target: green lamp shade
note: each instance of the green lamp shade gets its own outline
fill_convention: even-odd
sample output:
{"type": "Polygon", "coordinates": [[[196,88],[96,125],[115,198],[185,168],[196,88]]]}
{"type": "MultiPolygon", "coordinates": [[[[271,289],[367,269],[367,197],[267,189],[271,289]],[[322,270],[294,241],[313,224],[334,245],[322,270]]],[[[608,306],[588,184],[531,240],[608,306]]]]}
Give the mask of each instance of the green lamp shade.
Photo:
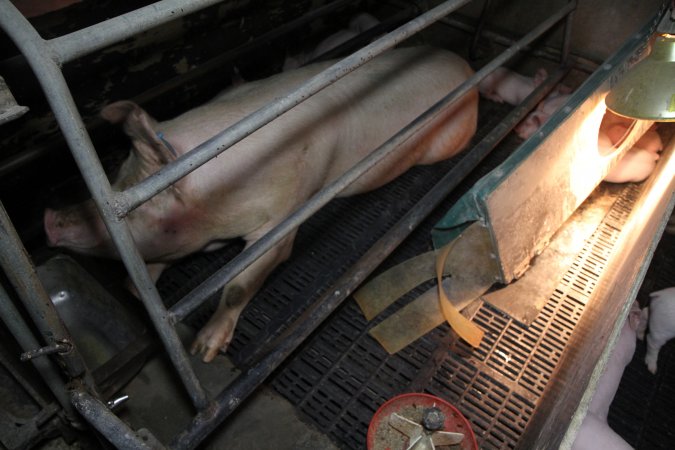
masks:
{"type": "Polygon", "coordinates": [[[658,121],[675,121],[675,35],[663,35],[656,38],[650,55],[624,74],[622,78],[611,90],[605,100],[606,106],[616,114],[631,118],[658,121]]]}

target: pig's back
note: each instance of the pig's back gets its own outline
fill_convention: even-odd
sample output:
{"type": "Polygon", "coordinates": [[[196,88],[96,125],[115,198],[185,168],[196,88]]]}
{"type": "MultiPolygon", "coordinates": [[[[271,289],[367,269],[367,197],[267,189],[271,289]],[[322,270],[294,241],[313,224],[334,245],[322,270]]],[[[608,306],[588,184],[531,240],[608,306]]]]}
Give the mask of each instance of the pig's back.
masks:
{"type": "MultiPolygon", "coordinates": [[[[423,47],[391,50],[377,57],[300,104],[229,149],[220,157],[197,171],[202,179],[217,179],[220,186],[242,183],[242,174],[247,174],[245,184],[268,184],[272,182],[268,173],[272,171],[277,179],[293,178],[298,167],[303,167],[303,184],[292,189],[300,197],[305,197],[339,176],[463,81],[472,73],[467,63],[451,52],[423,47]]],[[[335,61],[315,64],[229,89],[219,95],[210,102],[167,123],[176,135],[190,140],[179,142],[181,149],[190,149],[270,102],[286,94],[331,65],[335,61]]],[[[429,163],[450,156],[463,147],[475,130],[475,105],[471,106],[472,113],[449,121],[455,124],[447,132],[452,145],[442,145],[442,154],[427,158],[407,146],[344,191],[343,196],[371,189],[386,183],[416,163],[429,163]],[[400,159],[404,151],[407,158],[400,159]]],[[[274,191],[289,192],[286,180],[283,185],[271,187],[274,191]]],[[[197,187],[201,191],[215,187],[201,181],[197,187]]],[[[475,103],[478,95],[471,95],[471,101],[475,103]]],[[[428,151],[428,146],[415,145],[428,151]]]]}
{"type": "MultiPolygon", "coordinates": [[[[341,129],[336,141],[336,156],[330,171],[329,180],[336,178],[428,109],[473,74],[468,64],[458,56],[448,51],[424,47],[416,47],[395,50],[379,57],[326,90],[326,97],[330,97],[331,102],[342,105],[341,129]]],[[[383,164],[379,165],[344,191],[342,195],[350,195],[375,188],[390,181],[415,164],[427,164],[448,158],[464,148],[475,131],[477,106],[477,90],[473,90],[406,144],[386,158],[383,164]]]]}

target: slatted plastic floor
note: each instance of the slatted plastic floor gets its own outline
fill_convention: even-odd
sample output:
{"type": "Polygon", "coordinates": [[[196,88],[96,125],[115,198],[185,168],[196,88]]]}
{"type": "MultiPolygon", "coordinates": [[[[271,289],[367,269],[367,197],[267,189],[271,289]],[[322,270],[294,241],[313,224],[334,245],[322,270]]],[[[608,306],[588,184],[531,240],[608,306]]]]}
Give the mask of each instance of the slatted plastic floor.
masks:
{"type": "MultiPolygon", "coordinates": [[[[480,348],[472,352],[444,324],[395,355],[388,355],[368,334],[368,329],[387,316],[386,312],[368,324],[352,299],[348,299],[273,375],[267,382],[299,409],[306,419],[325,431],[340,446],[347,449],[364,449],[369,420],[380,405],[393,396],[407,392],[428,392],[450,401],[470,420],[481,448],[491,449],[514,448],[550,379],[598,278],[640,186],[627,185],[615,188],[618,199],[532,325],[525,327],[487,304],[480,305],[474,319],[487,333],[480,348]]],[[[261,345],[274,339],[352,264],[456,162],[449,161],[432,167],[417,167],[378,191],[348,199],[334,201],[302,226],[295,243],[293,257],[272,274],[259,294],[248,306],[241,318],[229,354],[235,362],[246,362],[261,345]]],[[[506,141],[448,200],[385,261],[380,270],[430,249],[429,229],[459,196],[485,173],[505,158],[520,143],[516,138],[506,141]]],[[[234,243],[231,247],[218,252],[197,255],[168,270],[158,286],[169,304],[239,251],[242,245],[234,243]]],[[[488,132],[506,111],[486,108],[476,140],[488,132]]],[[[207,307],[192,316],[190,323],[199,327],[211,313],[207,307]]],[[[396,309],[427,289],[425,284],[397,302],[390,310],[396,309]]],[[[644,425],[639,433],[627,427],[631,433],[646,439],[648,429],[644,425]]],[[[613,411],[609,421],[616,423],[618,415],[613,411]]],[[[635,421],[621,419],[631,427],[635,421]]]]}

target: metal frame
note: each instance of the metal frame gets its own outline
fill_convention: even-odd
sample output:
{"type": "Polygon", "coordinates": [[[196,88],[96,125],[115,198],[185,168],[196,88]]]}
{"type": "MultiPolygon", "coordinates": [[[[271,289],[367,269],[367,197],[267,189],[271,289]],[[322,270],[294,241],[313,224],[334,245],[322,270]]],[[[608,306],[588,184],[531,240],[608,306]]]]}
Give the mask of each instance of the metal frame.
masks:
{"type": "MultiPolygon", "coordinates": [[[[8,0],[0,0],[0,24],[26,58],[39,80],[79,168],[126,268],[135,285],[172,362],[198,412],[191,425],[171,443],[173,448],[194,448],[251,393],[347,295],[351,288],[331,290],[332,307],[321,308],[313,321],[293,337],[279,343],[279,348],[267,355],[214,399],[209,399],[196,376],[173,326],[310,216],[390,153],[402,142],[475,86],[487,75],[570,14],[576,8],[576,1],[572,0],[468,80],[334,182],[322,190],[275,228],[183,299],[171,311],[165,308],[137,248],[134,244],[125,216],[135,208],[253,132],[368,61],[466,4],[470,0],[449,0],[426,12],[323,71],[289,94],[255,112],[179,158],[151,176],[123,192],[114,191],[104,172],[60,68],[63,63],[101,48],[148,29],[219,2],[215,0],[165,0],[70,34],[50,40],[44,40],[8,0]]],[[[3,208],[0,212],[2,239],[12,244],[3,246],[1,265],[9,273],[13,265],[20,268],[12,277],[14,287],[29,286],[21,297],[29,309],[44,312],[33,317],[48,342],[70,342],[70,338],[39,281],[34,275],[34,270],[3,208]],[[6,246],[13,252],[4,252],[6,246]]],[[[74,390],[70,400],[87,420],[113,442],[121,421],[97,398],[90,374],[74,348],[64,358],[69,376],[83,379],[85,385],[74,390]]],[[[421,211],[411,212],[407,220],[420,221],[443,195],[436,191],[436,200],[427,199],[421,211]]],[[[482,151],[489,151],[508,130],[498,129],[487,138],[482,151]]],[[[460,169],[467,171],[482,159],[474,156],[460,169]]],[[[569,32],[565,32],[562,55],[567,56],[569,32]]],[[[144,443],[134,438],[124,444],[143,448],[144,443]]],[[[515,115],[511,120],[511,127],[517,123],[515,115]]],[[[379,261],[372,261],[370,271],[379,261]]],[[[554,82],[545,84],[550,90],[554,82]]],[[[543,88],[538,95],[546,94],[543,88]]]]}

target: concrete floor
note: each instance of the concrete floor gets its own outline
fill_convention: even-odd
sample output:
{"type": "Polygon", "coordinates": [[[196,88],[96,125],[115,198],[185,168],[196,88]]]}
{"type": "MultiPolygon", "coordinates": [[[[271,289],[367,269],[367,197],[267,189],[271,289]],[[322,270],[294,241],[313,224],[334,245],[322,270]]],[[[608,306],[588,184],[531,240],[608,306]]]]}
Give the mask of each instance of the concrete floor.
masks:
{"type": "MultiPolygon", "coordinates": [[[[280,450],[339,449],[326,435],[301,420],[293,406],[271,389],[263,386],[240,406],[199,448],[204,449],[258,450],[271,449],[280,450]]],[[[151,358],[139,374],[121,392],[131,397],[118,414],[135,429],[146,428],[162,443],[167,443],[190,422],[193,412],[192,405],[163,353],[151,358]]],[[[240,373],[225,356],[218,356],[211,364],[204,364],[197,357],[192,363],[199,379],[210,394],[217,393],[240,373]]],[[[184,341],[191,341],[193,335],[186,327],[179,331],[184,341]]]]}

